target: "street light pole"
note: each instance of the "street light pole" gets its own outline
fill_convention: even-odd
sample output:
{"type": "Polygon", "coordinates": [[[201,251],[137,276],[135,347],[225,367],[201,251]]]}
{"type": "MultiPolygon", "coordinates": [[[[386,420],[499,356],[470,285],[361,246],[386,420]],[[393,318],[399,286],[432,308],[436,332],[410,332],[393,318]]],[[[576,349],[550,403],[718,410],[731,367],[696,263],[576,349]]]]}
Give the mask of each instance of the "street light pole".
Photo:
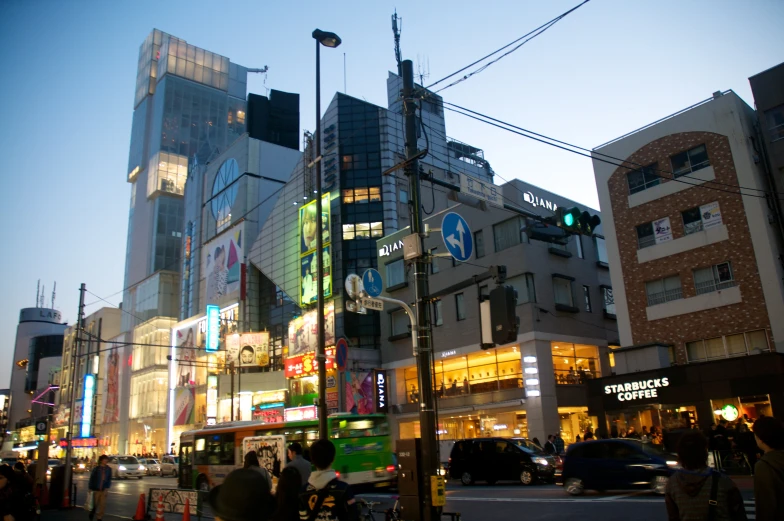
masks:
{"type": "Polygon", "coordinates": [[[318,384],[319,395],[317,407],[320,439],[329,439],[327,416],[326,385],[325,319],[324,314],[324,286],[323,253],[322,175],[321,160],[321,120],[320,97],[320,45],[334,48],[340,45],[341,39],[335,34],[315,29],[312,34],[316,42],[316,115],[315,150],[316,176],[317,250],[317,312],[317,324],[318,334],[317,338],[318,384]]]}

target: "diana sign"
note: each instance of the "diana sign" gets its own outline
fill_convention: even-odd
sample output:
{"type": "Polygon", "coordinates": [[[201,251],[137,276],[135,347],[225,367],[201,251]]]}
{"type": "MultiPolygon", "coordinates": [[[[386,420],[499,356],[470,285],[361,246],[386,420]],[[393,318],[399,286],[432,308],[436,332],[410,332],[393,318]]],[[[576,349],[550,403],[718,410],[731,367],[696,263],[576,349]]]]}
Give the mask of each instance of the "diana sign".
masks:
{"type": "Polygon", "coordinates": [[[606,385],[604,389],[606,395],[616,394],[617,399],[622,402],[648,398],[658,398],[658,388],[669,387],[669,379],[665,377],[661,378],[635,381],[614,385],[606,385]]]}
{"type": "Polygon", "coordinates": [[[525,202],[530,204],[534,207],[540,207],[548,209],[546,210],[554,211],[558,208],[557,204],[534,195],[532,192],[528,191],[529,192],[524,192],[523,197],[525,202]]]}
{"type": "Polygon", "coordinates": [[[395,251],[403,249],[403,242],[404,241],[400,240],[390,245],[385,245],[378,250],[379,257],[383,257],[391,255],[395,251]]]}
{"type": "Polygon", "coordinates": [[[375,412],[380,413],[388,413],[388,394],[386,374],[386,370],[374,370],[374,383],[375,405],[375,412]]]}

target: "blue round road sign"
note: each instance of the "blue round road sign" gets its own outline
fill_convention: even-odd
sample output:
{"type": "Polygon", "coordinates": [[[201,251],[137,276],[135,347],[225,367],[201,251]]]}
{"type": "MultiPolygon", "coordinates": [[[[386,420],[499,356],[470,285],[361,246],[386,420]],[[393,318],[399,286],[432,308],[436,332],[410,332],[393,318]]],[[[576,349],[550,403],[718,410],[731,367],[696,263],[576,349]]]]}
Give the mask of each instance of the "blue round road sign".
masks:
{"type": "Polygon", "coordinates": [[[363,274],[362,280],[365,291],[369,297],[377,297],[383,292],[383,286],[380,274],[376,269],[369,268],[363,274]]]}
{"type": "Polygon", "coordinates": [[[441,232],[444,243],[449,252],[457,261],[462,262],[466,261],[472,256],[473,250],[473,237],[466,221],[459,214],[452,212],[448,212],[444,217],[442,221],[441,232]]]}
{"type": "Polygon", "coordinates": [[[347,342],[345,338],[340,338],[336,344],[336,363],[338,370],[343,371],[346,369],[348,353],[348,346],[347,342]]]}

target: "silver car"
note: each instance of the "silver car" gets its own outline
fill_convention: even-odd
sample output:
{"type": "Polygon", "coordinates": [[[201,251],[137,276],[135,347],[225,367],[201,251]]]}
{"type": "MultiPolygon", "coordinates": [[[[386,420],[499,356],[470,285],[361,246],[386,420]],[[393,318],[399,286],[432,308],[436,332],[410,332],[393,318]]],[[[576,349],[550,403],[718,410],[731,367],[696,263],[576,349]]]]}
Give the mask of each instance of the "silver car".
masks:
{"type": "Polygon", "coordinates": [[[146,475],[159,475],[161,471],[161,467],[160,463],[157,459],[149,458],[138,458],[140,464],[144,465],[146,468],[146,475]]]}
{"type": "Polygon", "coordinates": [[[165,455],[161,458],[160,467],[160,476],[177,476],[179,469],[179,456],[165,455]]]}
{"type": "Polygon", "coordinates": [[[115,479],[134,477],[140,480],[146,474],[147,470],[146,466],[140,463],[136,457],[128,455],[123,455],[121,456],[110,456],[109,459],[108,465],[112,470],[112,477],[115,479]]]}

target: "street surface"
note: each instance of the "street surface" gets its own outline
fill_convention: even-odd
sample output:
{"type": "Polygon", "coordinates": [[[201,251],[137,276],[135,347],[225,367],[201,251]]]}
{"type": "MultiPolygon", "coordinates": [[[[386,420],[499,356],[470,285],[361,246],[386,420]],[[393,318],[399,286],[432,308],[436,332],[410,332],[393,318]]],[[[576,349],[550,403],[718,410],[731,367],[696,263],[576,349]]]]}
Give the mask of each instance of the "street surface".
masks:
{"type": "MultiPolygon", "coordinates": [[[[465,487],[453,481],[447,484],[447,503],[444,512],[460,512],[462,521],[507,520],[539,521],[571,519],[606,521],[655,521],[667,519],[663,497],[644,491],[620,491],[601,493],[590,491],[579,497],[571,497],[560,487],[552,484],[528,486],[505,484],[493,486],[480,485],[465,487]]],[[[107,504],[106,519],[118,518],[129,519],[133,518],[140,493],[147,495],[149,488],[176,488],[176,478],[145,477],[141,480],[113,480],[107,504]]],[[[74,509],[70,511],[44,511],[43,521],[87,521],[87,515],[84,510],[74,509]]],[[[384,492],[363,492],[358,495],[369,500],[383,502],[374,509],[383,511],[394,503],[395,494],[384,492]]],[[[737,482],[747,502],[748,519],[754,519],[754,511],[749,477],[743,482],[737,482]]],[[[78,488],[76,504],[83,504],[87,486],[87,475],[78,475],[74,477],[78,488]]],[[[179,521],[182,516],[178,514],[166,514],[167,521],[179,521]]],[[[212,515],[206,506],[204,518],[211,519],[212,515]]],[[[383,514],[375,514],[376,521],[383,521],[383,514]]],[[[155,517],[154,504],[150,516],[155,517]]]]}

